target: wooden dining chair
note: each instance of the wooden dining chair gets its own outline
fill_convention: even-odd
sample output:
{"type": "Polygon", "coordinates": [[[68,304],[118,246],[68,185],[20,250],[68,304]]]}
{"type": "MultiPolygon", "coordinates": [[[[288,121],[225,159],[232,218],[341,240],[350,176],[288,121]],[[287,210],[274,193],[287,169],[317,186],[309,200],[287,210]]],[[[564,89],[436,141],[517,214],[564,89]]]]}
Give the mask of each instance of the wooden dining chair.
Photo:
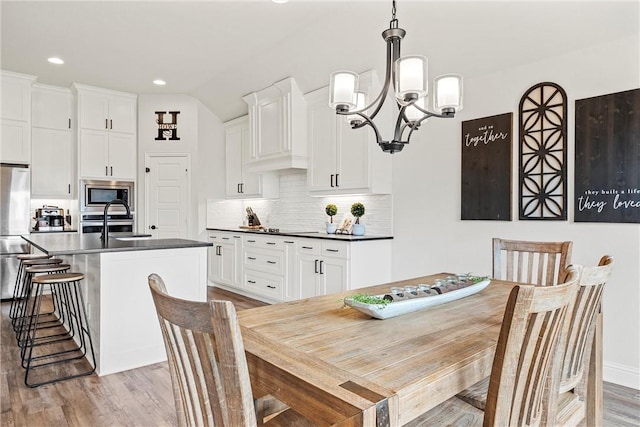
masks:
{"type": "Polygon", "coordinates": [[[509,240],[498,238],[493,238],[493,278],[524,283],[550,286],[559,283],[560,273],[571,263],[572,245],[571,241],[557,242],[544,242],[509,240]]]}
{"type": "Polygon", "coordinates": [[[473,425],[482,422],[484,426],[521,426],[554,425],[547,420],[555,419],[556,395],[551,392],[551,379],[560,375],[562,364],[562,355],[560,351],[560,338],[566,325],[565,317],[571,302],[575,299],[580,271],[580,267],[570,267],[564,283],[557,286],[518,285],[513,288],[508,299],[493,362],[484,412],[454,397],[412,421],[407,426],[473,425]]]}
{"type": "Polygon", "coordinates": [[[290,409],[284,410],[263,423],[262,417],[256,414],[244,348],[234,306],[230,301],[219,301],[199,302],[180,299],[168,295],[162,278],[155,274],[150,274],[148,281],[160,323],[170,370],[178,424],[184,426],[248,427],[260,425],[270,426],[307,426],[311,424],[299,414],[290,409]]]}

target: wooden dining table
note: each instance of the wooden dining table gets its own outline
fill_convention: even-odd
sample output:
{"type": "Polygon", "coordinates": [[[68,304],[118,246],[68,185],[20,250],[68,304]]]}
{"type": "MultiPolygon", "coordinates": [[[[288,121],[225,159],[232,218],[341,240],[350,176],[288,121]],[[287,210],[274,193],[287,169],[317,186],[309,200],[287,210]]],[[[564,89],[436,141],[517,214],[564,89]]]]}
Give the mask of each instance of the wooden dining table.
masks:
{"type": "MultiPolygon", "coordinates": [[[[424,413],[490,374],[497,340],[509,292],[518,283],[494,280],[482,291],[461,299],[384,320],[375,319],[343,304],[344,298],[357,293],[376,295],[388,293],[391,287],[434,283],[435,279],[447,277],[451,273],[441,273],[334,294],[238,311],[254,396],[272,395],[320,426],[401,426],[424,413]]],[[[592,383],[588,391],[588,417],[601,417],[601,396],[601,388],[592,383]]],[[[595,369],[590,369],[590,376],[602,375],[595,369]]],[[[592,362],[599,362],[595,353],[592,362]]],[[[595,422],[586,425],[601,425],[595,422]]]]}

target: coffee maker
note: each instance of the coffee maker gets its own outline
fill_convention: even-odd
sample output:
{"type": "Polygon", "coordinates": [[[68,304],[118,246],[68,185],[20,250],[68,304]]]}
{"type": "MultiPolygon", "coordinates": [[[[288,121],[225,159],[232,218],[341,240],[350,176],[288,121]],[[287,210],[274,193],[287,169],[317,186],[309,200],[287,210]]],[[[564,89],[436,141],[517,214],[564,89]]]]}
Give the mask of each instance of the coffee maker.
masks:
{"type": "Polygon", "coordinates": [[[63,231],[65,222],[64,209],[52,206],[43,206],[42,208],[38,208],[35,213],[36,217],[35,228],[36,231],[63,231]]]}

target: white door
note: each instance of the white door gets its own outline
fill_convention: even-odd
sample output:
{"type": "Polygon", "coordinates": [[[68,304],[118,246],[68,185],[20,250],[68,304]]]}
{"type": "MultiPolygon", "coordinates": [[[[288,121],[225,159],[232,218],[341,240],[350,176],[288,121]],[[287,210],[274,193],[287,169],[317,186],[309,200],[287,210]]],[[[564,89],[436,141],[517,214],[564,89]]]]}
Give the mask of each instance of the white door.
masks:
{"type": "Polygon", "coordinates": [[[146,174],[146,193],[145,202],[147,217],[145,232],[150,233],[155,238],[188,238],[187,214],[190,201],[189,192],[189,172],[190,160],[186,155],[180,156],[160,156],[148,155],[146,165],[149,170],[146,174]]]}

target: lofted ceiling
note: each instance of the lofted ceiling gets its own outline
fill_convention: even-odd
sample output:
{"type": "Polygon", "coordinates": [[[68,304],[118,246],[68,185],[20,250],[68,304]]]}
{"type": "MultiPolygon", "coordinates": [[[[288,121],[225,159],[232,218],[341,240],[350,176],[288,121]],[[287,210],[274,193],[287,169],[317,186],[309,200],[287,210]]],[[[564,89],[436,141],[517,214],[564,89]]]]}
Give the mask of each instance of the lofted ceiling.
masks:
{"type": "MultiPolygon", "coordinates": [[[[36,75],[39,82],[66,87],[74,82],[141,94],[189,94],[199,99],[223,121],[245,114],[248,109],[240,97],[289,76],[293,76],[304,93],[328,84],[329,74],[339,68],[360,72],[375,68],[381,75],[384,67],[385,45],[380,35],[388,26],[391,15],[391,1],[357,1],[291,0],[285,4],[276,4],[268,0],[242,1],[1,1],[1,69],[36,75]],[[48,64],[47,57],[62,57],[66,64],[59,66],[48,64]],[[167,86],[159,87],[151,83],[156,78],[167,80],[167,86]]],[[[638,0],[603,1],[413,1],[397,0],[398,25],[407,31],[403,46],[403,54],[423,54],[429,58],[429,73],[433,76],[447,72],[461,73],[467,79],[614,39],[639,34],[640,9],[638,0]]]]}

